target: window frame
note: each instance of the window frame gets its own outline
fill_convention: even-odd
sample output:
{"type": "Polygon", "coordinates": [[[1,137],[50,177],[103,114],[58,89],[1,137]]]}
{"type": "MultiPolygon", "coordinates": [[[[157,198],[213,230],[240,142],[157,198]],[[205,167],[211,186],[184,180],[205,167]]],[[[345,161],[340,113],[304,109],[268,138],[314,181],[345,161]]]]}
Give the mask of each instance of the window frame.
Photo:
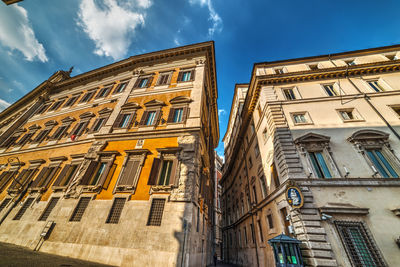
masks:
{"type": "Polygon", "coordinates": [[[364,121],[364,119],[361,115],[356,108],[345,108],[343,109],[336,109],[336,111],[341,120],[345,123],[350,122],[359,122],[364,121]],[[347,119],[343,117],[342,112],[351,112],[353,119],[347,119]]]}
{"type": "Polygon", "coordinates": [[[331,97],[339,96],[339,95],[336,89],[335,88],[336,83],[327,83],[325,84],[321,84],[322,87],[326,95],[326,96],[331,97]],[[329,90],[332,94],[331,96],[329,92],[329,90]],[[331,87],[330,89],[329,87],[330,85],[331,87]],[[328,90],[327,88],[328,87],[328,90]]]}
{"type": "Polygon", "coordinates": [[[112,93],[112,95],[117,94],[119,94],[125,91],[129,83],[129,80],[126,80],[119,82],[116,86],[112,93]],[[119,91],[120,89],[123,85],[125,85],[123,89],[121,90],[123,91],[119,91]]]}
{"type": "Polygon", "coordinates": [[[72,95],[67,101],[66,99],[66,101],[62,107],[63,108],[71,107],[75,104],[76,104],[81,95],[81,93],[80,93],[72,95]]]}
{"type": "Polygon", "coordinates": [[[291,116],[294,125],[312,125],[313,123],[313,122],[310,115],[309,116],[309,112],[305,111],[301,111],[303,112],[296,112],[290,113],[290,118],[291,116]],[[297,122],[296,120],[296,116],[298,116],[301,115],[304,117],[305,121],[303,122],[297,122]]]}
{"type": "Polygon", "coordinates": [[[192,68],[184,68],[180,69],[178,75],[177,79],[177,83],[180,83],[191,82],[195,80],[195,67],[190,67],[192,68]],[[187,80],[183,80],[184,73],[188,73],[189,71],[190,75],[190,78],[187,80]]]}
{"type": "Polygon", "coordinates": [[[113,87],[113,84],[110,84],[106,85],[102,87],[97,90],[98,91],[96,95],[95,94],[95,99],[98,99],[105,98],[110,95],[111,92],[113,87]]]}
{"type": "Polygon", "coordinates": [[[301,99],[300,97],[298,98],[295,92],[296,88],[294,87],[289,87],[285,88],[281,88],[282,92],[283,95],[285,100],[289,101],[298,100],[296,99],[301,99]],[[291,94],[287,94],[284,92],[288,91],[292,93],[291,94]]]}
{"type": "Polygon", "coordinates": [[[370,92],[375,93],[380,93],[385,92],[390,90],[387,89],[389,89],[387,85],[383,80],[382,78],[374,78],[376,79],[371,79],[365,80],[366,83],[368,87],[370,92]]]}
{"type": "Polygon", "coordinates": [[[155,75],[153,74],[155,73],[151,73],[151,74],[142,75],[138,77],[134,85],[134,88],[137,89],[143,89],[151,87],[151,85],[153,81],[155,75]],[[142,83],[144,79],[147,79],[147,83],[143,86],[141,86],[141,82],[142,83]]]}
{"type": "Polygon", "coordinates": [[[180,154],[181,148],[177,147],[175,148],[157,148],[158,156],[154,158],[148,181],[148,185],[151,185],[151,190],[157,190],[155,191],[164,190],[170,190],[174,187],[178,187],[180,176],[180,154]],[[168,184],[159,185],[159,183],[163,165],[165,161],[172,161],[171,172],[169,178],[168,184]]]}
{"type": "Polygon", "coordinates": [[[90,90],[89,90],[83,94],[82,98],[79,100],[79,104],[87,103],[91,101],[92,100],[96,93],[96,89],[92,89],[90,90]]]}
{"type": "Polygon", "coordinates": [[[172,70],[170,71],[160,72],[158,75],[156,86],[166,86],[170,85],[173,72],[175,71],[172,70]],[[161,83],[163,75],[164,76],[168,76],[165,82],[163,83],[161,83]]]}

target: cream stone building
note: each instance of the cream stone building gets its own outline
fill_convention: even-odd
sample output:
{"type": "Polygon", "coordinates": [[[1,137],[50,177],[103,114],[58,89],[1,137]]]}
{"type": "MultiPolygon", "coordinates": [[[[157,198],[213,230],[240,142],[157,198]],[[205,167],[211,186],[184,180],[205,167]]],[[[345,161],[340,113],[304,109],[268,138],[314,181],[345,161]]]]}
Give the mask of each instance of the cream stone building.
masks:
{"type": "Polygon", "coordinates": [[[302,241],[301,246],[304,264],[308,266],[399,266],[400,262],[400,62],[400,45],[320,56],[255,64],[249,84],[236,84],[228,128],[223,140],[225,145],[225,162],[222,181],[223,237],[223,259],[246,266],[274,266],[275,262],[273,251],[267,240],[284,233],[302,241]],[[297,186],[302,193],[304,204],[301,208],[294,208],[287,202],[286,191],[289,185],[297,186]]]}
{"type": "Polygon", "coordinates": [[[118,266],[204,266],[212,262],[212,228],[214,185],[214,148],[218,145],[219,136],[215,58],[213,42],[205,42],[131,57],[121,61],[71,77],[70,72],[59,71],[0,114],[0,241],[28,247],[34,250],[118,266]]]}

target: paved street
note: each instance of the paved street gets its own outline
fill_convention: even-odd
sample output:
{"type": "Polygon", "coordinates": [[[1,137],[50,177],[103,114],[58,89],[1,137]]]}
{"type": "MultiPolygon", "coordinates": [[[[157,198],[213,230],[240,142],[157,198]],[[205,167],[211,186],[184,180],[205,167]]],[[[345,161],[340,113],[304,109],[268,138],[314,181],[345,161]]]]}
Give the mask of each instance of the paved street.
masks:
{"type": "MultiPolygon", "coordinates": [[[[221,262],[218,262],[217,265],[217,267],[240,267],[237,265],[229,264],[221,262]]],[[[214,267],[214,265],[208,265],[208,267],[214,267]]]]}
{"type": "Polygon", "coordinates": [[[82,267],[104,267],[110,265],[104,265],[65,257],[39,252],[34,251],[21,247],[5,243],[0,243],[0,266],[15,267],[35,266],[44,267],[52,267],[56,266],[71,267],[82,267]]]}

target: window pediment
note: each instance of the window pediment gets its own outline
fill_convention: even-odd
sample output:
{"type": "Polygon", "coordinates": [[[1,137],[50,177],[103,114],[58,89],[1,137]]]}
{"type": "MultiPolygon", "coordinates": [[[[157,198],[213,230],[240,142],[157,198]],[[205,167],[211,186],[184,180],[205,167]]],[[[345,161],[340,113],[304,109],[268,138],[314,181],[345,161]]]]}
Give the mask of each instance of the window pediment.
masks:
{"type": "Polygon", "coordinates": [[[79,116],[81,119],[90,118],[95,116],[93,112],[86,112],[84,113],[79,116]]]}
{"type": "Polygon", "coordinates": [[[387,141],[389,137],[389,134],[384,132],[379,131],[377,130],[368,129],[364,130],[361,130],[354,133],[348,138],[348,141],[352,142],[367,141],[379,141],[379,140],[383,141],[387,141]]]}
{"type": "Polygon", "coordinates": [[[36,124],[34,124],[30,126],[27,128],[31,131],[37,130],[41,128],[41,127],[36,124]]]}
{"type": "Polygon", "coordinates": [[[57,121],[53,120],[51,120],[47,122],[46,121],[45,126],[53,126],[58,124],[57,121]]]}
{"type": "Polygon", "coordinates": [[[165,103],[164,102],[159,100],[154,99],[144,104],[147,107],[153,107],[153,106],[157,107],[161,106],[165,106],[165,103]]]}
{"type": "Polygon", "coordinates": [[[102,115],[107,114],[112,112],[112,109],[110,108],[105,108],[101,110],[98,112],[101,116],[102,115]]]}
{"type": "Polygon", "coordinates": [[[72,117],[68,116],[68,117],[62,119],[61,122],[64,123],[72,122],[76,121],[76,119],[72,117]]]}
{"type": "Polygon", "coordinates": [[[307,134],[302,136],[296,139],[295,142],[297,144],[301,144],[318,143],[329,143],[330,141],[330,137],[314,133],[309,133],[307,134]]]}
{"type": "Polygon", "coordinates": [[[188,97],[184,96],[180,96],[176,97],[170,100],[169,102],[172,104],[188,103],[192,102],[192,99],[188,97]]]}
{"type": "Polygon", "coordinates": [[[142,107],[137,103],[133,102],[130,102],[126,103],[123,105],[121,107],[122,110],[128,110],[139,109],[142,107]]]}

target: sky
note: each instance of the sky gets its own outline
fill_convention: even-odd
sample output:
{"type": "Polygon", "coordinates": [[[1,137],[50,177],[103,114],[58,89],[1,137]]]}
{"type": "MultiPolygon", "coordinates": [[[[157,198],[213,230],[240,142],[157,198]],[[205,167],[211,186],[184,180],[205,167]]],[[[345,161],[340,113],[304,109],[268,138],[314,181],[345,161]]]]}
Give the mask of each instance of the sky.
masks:
{"type": "MultiPolygon", "coordinates": [[[[392,0],[377,1],[373,0],[278,0],[243,0],[92,0],[26,0],[17,4],[7,6],[0,1],[0,110],[4,109],[40,84],[58,70],[67,70],[74,65],[72,76],[103,66],[134,55],[210,40],[215,40],[218,89],[219,94],[218,105],[221,141],[225,133],[235,84],[249,82],[253,63],[320,55],[396,44],[400,44],[400,1],[392,0]]],[[[223,155],[223,145],[220,141],[217,151],[219,155],[223,155]]]]}

